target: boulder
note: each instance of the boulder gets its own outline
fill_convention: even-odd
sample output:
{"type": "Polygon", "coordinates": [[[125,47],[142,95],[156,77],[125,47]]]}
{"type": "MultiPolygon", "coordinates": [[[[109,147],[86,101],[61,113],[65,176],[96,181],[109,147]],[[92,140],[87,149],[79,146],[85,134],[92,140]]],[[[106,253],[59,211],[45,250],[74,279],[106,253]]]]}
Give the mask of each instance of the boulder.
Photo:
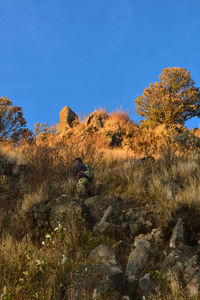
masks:
{"type": "Polygon", "coordinates": [[[89,257],[94,259],[95,258],[99,258],[108,263],[115,264],[117,264],[116,258],[114,253],[112,249],[108,246],[104,244],[100,244],[100,245],[95,248],[95,249],[90,252],[89,257]]]}
{"type": "Polygon", "coordinates": [[[99,111],[94,111],[94,112],[90,114],[86,120],[86,125],[95,129],[96,131],[103,127],[105,122],[108,118],[108,114],[106,112],[102,111],[101,112],[99,111]]]}
{"type": "Polygon", "coordinates": [[[119,241],[115,244],[114,243],[113,249],[117,258],[122,266],[126,266],[127,264],[129,255],[131,251],[131,245],[124,241],[121,240],[119,241]]]}
{"type": "MultiPolygon", "coordinates": [[[[97,247],[90,253],[89,258],[93,260],[101,260],[97,262],[89,264],[76,270],[72,276],[72,286],[69,290],[69,294],[67,299],[81,299],[82,295],[82,291],[86,290],[88,294],[88,299],[99,299],[100,296],[104,296],[106,300],[109,293],[116,295],[117,293],[121,294],[120,293],[123,287],[123,273],[116,261],[115,256],[111,248],[106,245],[102,244],[97,247]]],[[[112,298],[114,299],[113,296],[109,296],[112,298]]]]}
{"type": "Polygon", "coordinates": [[[69,108],[71,107],[65,106],[61,111],[59,115],[60,119],[60,124],[58,126],[58,130],[60,131],[64,131],[73,127],[79,124],[78,116],[69,108]]]}
{"type": "MultiPolygon", "coordinates": [[[[84,203],[87,207],[95,223],[101,220],[102,218],[109,206],[112,206],[112,212],[110,208],[109,211],[110,209],[109,215],[109,219],[110,219],[114,222],[118,222],[118,219],[122,212],[122,207],[123,203],[121,198],[116,196],[109,197],[99,196],[93,196],[95,197],[88,198],[88,199],[84,201],[84,203]]],[[[107,215],[106,220],[108,217],[107,215]]]]}
{"type": "Polygon", "coordinates": [[[134,244],[135,247],[131,252],[128,259],[128,263],[126,269],[126,274],[129,278],[129,276],[133,276],[137,278],[140,274],[146,265],[150,254],[150,244],[147,240],[138,238],[136,238],[134,244]]]}
{"type": "Polygon", "coordinates": [[[172,235],[170,241],[170,247],[173,248],[180,247],[186,245],[188,241],[188,232],[186,226],[184,222],[181,218],[178,218],[177,224],[176,225],[173,229],[172,235]]]}
{"type": "Polygon", "coordinates": [[[170,282],[174,280],[178,280],[185,286],[186,286],[190,296],[195,296],[199,295],[200,291],[200,266],[199,257],[196,255],[190,258],[190,259],[184,254],[179,250],[174,250],[166,257],[161,267],[161,271],[162,271],[164,275],[170,282]]]}
{"type": "Polygon", "coordinates": [[[62,223],[66,227],[70,219],[72,220],[78,218],[86,221],[88,225],[92,224],[89,211],[88,210],[84,203],[79,199],[73,199],[64,195],[62,195],[55,200],[51,202],[50,218],[51,226],[56,227],[58,223],[62,223]]]}
{"type": "Polygon", "coordinates": [[[145,299],[151,299],[151,296],[156,294],[156,285],[152,277],[149,273],[148,273],[144,275],[144,276],[139,279],[137,287],[137,292],[138,296],[139,296],[143,299],[145,296],[145,299]]]}
{"type": "MultiPolygon", "coordinates": [[[[68,290],[68,294],[66,299],[82,299],[83,295],[83,291],[87,291],[88,299],[99,299],[100,296],[104,296],[104,299],[108,299],[106,295],[110,292],[110,293],[114,292],[115,295],[118,291],[120,293],[123,287],[123,273],[118,265],[114,264],[104,263],[98,263],[96,264],[87,265],[78,269],[73,273],[72,277],[71,284],[68,290]]],[[[111,297],[111,299],[119,299],[111,297]]]]}
{"type": "Polygon", "coordinates": [[[34,204],[31,208],[26,214],[31,234],[33,240],[37,239],[43,236],[48,230],[52,230],[58,226],[58,224],[62,224],[63,227],[67,228],[72,225],[68,223],[72,223],[77,220],[81,220],[85,222],[84,224],[88,227],[92,226],[92,222],[89,211],[82,201],[78,199],[74,199],[70,198],[65,195],[63,195],[54,200],[49,200],[43,201],[39,203],[34,204]]]}
{"type": "Polygon", "coordinates": [[[139,212],[130,214],[129,219],[129,225],[132,237],[134,237],[142,233],[146,234],[147,233],[151,232],[153,225],[153,220],[151,219],[151,215],[150,217],[147,212],[143,211],[139,212]]]}
{"type": "Polygon", "coordinates": [[[182,252],[178,250],[174,250],[167,256],[161,266],[161,271],[168,279],[175,278],[182,276],[186,266],[187,258],[182,252]]]}

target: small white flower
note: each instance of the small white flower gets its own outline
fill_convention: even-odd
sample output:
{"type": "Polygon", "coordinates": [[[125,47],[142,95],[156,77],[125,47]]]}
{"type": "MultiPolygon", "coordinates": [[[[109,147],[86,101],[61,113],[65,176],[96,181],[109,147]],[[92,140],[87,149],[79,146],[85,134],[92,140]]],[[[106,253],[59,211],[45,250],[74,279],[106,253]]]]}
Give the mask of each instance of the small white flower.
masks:
{"type": "Polygon", "coordinates": [[[51,235],[50,234],[46,234],[45,238],[47,239],[51,239],[51,235]]]}
{"type": "Polygon", "coordinates": [[[65,255],[63,253],[62,256],[61,265],[64,265],[66,263],[67,259],[65,255]]]}

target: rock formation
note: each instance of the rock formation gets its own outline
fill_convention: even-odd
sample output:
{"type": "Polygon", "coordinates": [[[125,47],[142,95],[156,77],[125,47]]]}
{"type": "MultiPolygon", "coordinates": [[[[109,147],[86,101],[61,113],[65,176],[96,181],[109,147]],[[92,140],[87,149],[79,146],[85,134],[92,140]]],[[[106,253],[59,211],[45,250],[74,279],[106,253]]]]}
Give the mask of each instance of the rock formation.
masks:
{"type": "Polygon", "coordinates": [[[75,126],[79,124],[78,116],[69,108],[71,107],[65,106],[61,111],[59,115],[60,117],[60,124],[58,126],[58,131],[62,132],[69,129],[74,127],[75,126]]]}

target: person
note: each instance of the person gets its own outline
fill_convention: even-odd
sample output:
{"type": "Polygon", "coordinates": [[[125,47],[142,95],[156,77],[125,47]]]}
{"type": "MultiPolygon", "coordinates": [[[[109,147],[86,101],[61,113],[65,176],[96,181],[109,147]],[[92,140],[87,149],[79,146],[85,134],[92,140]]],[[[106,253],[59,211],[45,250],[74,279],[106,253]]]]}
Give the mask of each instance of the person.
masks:
{"type": "Polygon", "coordinates": [[[73,160],[74,173],[73,174],[74,178],[77,182],[76,188],[77,196],[80,198],[85,198],[88,194],[89,190],[89,186],[93,178],[93,172],[88,165],[84,165],[81,158],[79,157],[73,160]]]}

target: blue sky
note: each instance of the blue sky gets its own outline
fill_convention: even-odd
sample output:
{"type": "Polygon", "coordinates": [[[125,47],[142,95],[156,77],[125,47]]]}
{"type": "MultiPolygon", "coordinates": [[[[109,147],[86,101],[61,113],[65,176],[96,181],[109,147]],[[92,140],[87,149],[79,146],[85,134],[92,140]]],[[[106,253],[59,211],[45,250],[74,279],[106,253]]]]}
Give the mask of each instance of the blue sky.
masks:
{"type": "MultiPolygon", "coordinates": [[[[150,83],[158,80],[158,76],[164,67],[184,67],[190,71],[191,75],[197,86],[200,86],[200,0],[170,0],[166,1],[148,0],[0,0],[0,64],[1,68],[0,77],[0,96],[5,96],[11,99],[15,105],[22,106],[29,128],[33,128],[35,122],[47,122],[50,126],[59,123],[59,112],[66,105],[70,106],[77,114],[88,114],[100,107],[106,108],[110,112],[120,107],[124,110],[129,110],[132,119],[138,123],[139,118],[134,107],[134,99],[143,92],[144,88],[150,83]]],[[[200,120],[196,118],[187,122],[188,127],[199,127],[200,120]]]]}

